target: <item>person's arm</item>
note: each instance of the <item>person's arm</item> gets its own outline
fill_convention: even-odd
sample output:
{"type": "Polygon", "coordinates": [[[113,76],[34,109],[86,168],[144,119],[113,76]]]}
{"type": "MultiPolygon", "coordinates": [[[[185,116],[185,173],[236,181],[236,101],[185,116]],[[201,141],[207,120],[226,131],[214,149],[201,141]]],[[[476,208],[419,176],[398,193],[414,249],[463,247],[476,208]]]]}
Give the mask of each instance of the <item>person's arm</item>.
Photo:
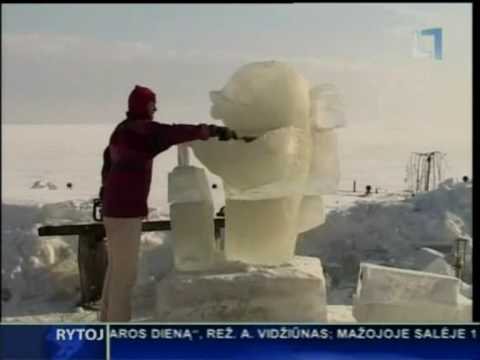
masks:
{"type": "Polygon", "coordinates": [[[171,146],[196,140],[206,140],[212,137],[218,137],[219,139],[224,141],[237,138],[236,133],[227,128],[214,125],[201,124],[197,125],[181,124],[175,124],[171,125],[165,124],[161,124],[152,122],[149,137],[150,148],[153,154],[155,155],[167,149],[171,146]]]}
{"type": "Polygon", "coordinates": [[[206,140],[212,137],[218,137],[219,140],[224,141],[233,139],[237,139],[236,133],[232,130],[226,127],[213,125],[199,124],[201,125],[191,125],[175,124],[170,126],[170,133],[169,138],[172,146],[178,144],[195,140],[206,140]]]}
{"type": "Polygon", "coordinates": [[[167,142],[171,145],[175,145],[196,140],[206,140],[215,135],[211,127],[205,124],[194,125],[182,124],[172,124],[174,125],[169,125],[167,133],[167,142]]]}

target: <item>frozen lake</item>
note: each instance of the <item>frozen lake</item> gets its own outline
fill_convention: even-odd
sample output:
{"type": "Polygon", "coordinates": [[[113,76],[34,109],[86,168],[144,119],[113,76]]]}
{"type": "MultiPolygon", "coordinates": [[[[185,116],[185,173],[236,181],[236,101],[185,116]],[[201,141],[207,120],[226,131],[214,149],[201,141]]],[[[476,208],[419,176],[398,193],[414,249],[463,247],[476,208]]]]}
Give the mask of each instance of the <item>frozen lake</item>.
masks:
{"type": "MultiPolygon", "coordinates": [[[[2,202],[7,203],[20,203],[33,201],[39,203],[65,201],[71,199],[88,199],[96,197],[100,182],[100,171],[102,164],[102,153],[115,123],[96,125],[2,125],[2,202]],[[37,180],[53,182],[59,188],[54,191],[43,189],[30,189],[37,180]],[[73,182],[74,190],[66,190],[66,182],[73,182]]],[[[463,175],[471,176],[471,134],[466,134],[463,139],[454,138],[449,141],[434,132],[427,136],[421,131],[413,129],[409,132],[402,130],[361,127],[356,126],[338,130],[341,173],[340,190],[351,190],[354,178],[357,182],[357,189],[364,190],[366,184],[391,192],[402,190],[406,187],[404,180],[406,173],[406,166],[412,151],[441,151],[447,153],[448,168],[445,173],[445,178],[452,177],[459,180],[463,175]]],[[[176,149],[174,147],[156,157],[150,199],[150,206],[166,210],[167,186],[167,175],[177,163],[176,149]]],[[[209,179],[220,186],[213,192],[216,202],[223,202],[223,192],[219,178],[210,174],[209,179]]],[[[197,160],[193,159],[193,164],[200,165],[197,160]]]]}

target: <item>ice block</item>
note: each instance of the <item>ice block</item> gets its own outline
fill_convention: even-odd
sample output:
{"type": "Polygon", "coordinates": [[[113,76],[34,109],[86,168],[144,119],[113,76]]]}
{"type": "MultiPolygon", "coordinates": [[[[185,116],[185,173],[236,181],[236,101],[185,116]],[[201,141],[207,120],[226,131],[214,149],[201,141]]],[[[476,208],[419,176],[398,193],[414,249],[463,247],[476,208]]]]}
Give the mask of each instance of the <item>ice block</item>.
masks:
{"type": "Polygon", "coordinates": [[[206,175],[203,169],[191,166],[178,166],[168,175],[168,198],[170,205],[170,212],[171,224],[174,241],[174,250],[175,266],[177,270],[186,271],[192,271],[208,269],[214,261],[214,207],[206,175]]]}
{"type": "Polygon", "coordinates": [[[324,203],[322,195],[307,195],[303,197],[301,203],[298,217],[298,221],[297,232],[300,233],[305,232],[324,223],[326,218],[325,217],[324,203]]]}
{"type": "Polygon", "coordinates": [[[468,307],[460,294],[460,280],[454,277],[418,271],[394,268],[365,263],[362,263],[356,293],[353,300],[353,312],[356,319],[362,322],[447,322],[467,321],[465,314],[468,307]]]}
{"type": "Polygon", "coordinates": [[[226,204],[225,255],[228,260],[238,260],[253,264],[268,265],[275,265],[287,262],[294,256],[297,234],[298,215],[301,195],[273,199],[255,200],[231,200],[227,199],[226,204]]]}

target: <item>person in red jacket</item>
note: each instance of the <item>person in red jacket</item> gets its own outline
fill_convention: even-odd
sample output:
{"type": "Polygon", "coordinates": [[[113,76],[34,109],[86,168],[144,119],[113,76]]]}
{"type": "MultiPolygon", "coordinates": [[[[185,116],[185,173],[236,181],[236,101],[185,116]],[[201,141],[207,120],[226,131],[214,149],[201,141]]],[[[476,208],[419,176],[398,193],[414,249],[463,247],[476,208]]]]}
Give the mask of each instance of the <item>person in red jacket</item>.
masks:
{"type": "Polygon", "coordinates": [[[225,127],[203,124],[196,125],[178,124],[171,125],[154,122],[153,117],[156,107],[156,96],[150,89],[137,85],[129,96],[127,118],[116,126],[110,138],[109,144],[103,153],[102,184],[100,191],[103,219],[107,239],[108,265],[102,293],[102,299],[99,321],[111,321],[122,322],[131,320],[131,292],[136,281],[139,244],[141,236],[142,221],[148,214],[147,198],[149,194],[152,174],[152,165],[154,157],[174,145],[195,140],[206,140],[212,137],[225,141],[237,138],[235,132],[225,127]]]}

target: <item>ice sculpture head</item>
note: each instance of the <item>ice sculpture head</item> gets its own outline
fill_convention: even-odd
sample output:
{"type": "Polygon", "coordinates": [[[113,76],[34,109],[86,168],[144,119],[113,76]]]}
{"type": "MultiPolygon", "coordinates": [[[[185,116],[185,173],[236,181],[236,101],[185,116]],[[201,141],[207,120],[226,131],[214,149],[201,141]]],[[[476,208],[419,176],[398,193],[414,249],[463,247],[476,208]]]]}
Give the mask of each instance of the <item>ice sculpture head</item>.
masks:
{"type": "Polygon", "coordinates": [[[236,142],[221,142],[214,140],[203,142],[197,142],[192,145],[195,154],[204,165],[224,180],[227,199],[254,200],[279,197],[302,193],[304,183],[308,174],[311,154],[310,123],[310,98],[308,82],[289,65],[272,61],[248,64],[236,71],[221,91],[211,92],[212,104],[211,112],[213,117],[220,119],[241,136],[249,135],[258,137],[256,141],[250,143],[236,142]]]}
{"type": "Polygon", "coordinates": [[[225,125],[237,131],[239,134],[257,136],[266,132],[284,127],[291,126],[303,129],[307,129],[309,125],[310,99],[308,82],[288,64],[274,61],[258,62],[245,65],[235,72],[221,91],[211,91],[210,96],[212,102],[211,115],[215,119],[221,119],[225,125]]]}

